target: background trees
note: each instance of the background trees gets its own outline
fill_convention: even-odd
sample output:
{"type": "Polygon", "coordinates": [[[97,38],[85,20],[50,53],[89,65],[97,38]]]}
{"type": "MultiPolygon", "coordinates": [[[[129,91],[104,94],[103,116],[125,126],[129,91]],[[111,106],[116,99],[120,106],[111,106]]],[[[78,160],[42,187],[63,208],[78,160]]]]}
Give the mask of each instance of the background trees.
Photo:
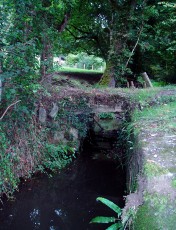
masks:
{"type": "Polygon", "coordinates": [[[104,68],[104,62],[102,58],[96,57],[93,55],[88,55],[87,53],[81,52],[82,53],[74,54],[68,54],[66,58],[66,64],[70,66],[75,67],[82,68],[83,70],[84,66],[86,69],[99,69],[104,68]]]}
{"type": "Polygon", "coordinates": [[[126,77],[130,75],[135,79],[142,71],[146,71],[154,78],[175,82],[175,27],[176,23],[175,12],[176,6],[172,1],[162,2],[151,0],[120,0],[116,1],[112,0],[98,0],[94,1],[82,0],[61,1],[57,0],[5,0],[0,0],[1,13],[0,22],[1,27],[0,34],[0,66],[3,72],[1,78],[10,78],[17,85],[26,90],[30,83],[36,81],[36,76],[44,76],[48,71],[52,71],[53,55],[63,53],[63,54],[83,52],[101,57],[106,61],[106,70],[102,79],[102,83],[106,85],[114,78],[116,86],[126,85],[126,77]]]}
{"type": "Polygon", "coordinates": [[[148,72],[150,76],[156,79],[160,76],[160,79],[167,80],[174,80],[174,78],[168,75],[174,75],[175,71],[174,63],[169,61],[169,60],[174,58],[175,30],[175,4],[170,1],[170,3],[155,1],[156,0],[144,1],[137,0],[135,1],[96,1],[92,2],[84,0],[82,4],[75,10],[70,21],[69,22],[64,35],[74,44],[75,49],[87,50],[86,52],[98,55],[105,59],[107,66],[102,82],[103,84],[107,85],[113,77],[116,82],[116,86],[126,85],[126,76],[130,76],[137,79],[140,73],[144,71],[148,72]],[[167,65],[163,65],[164,57],[167,59],[167,65]],[[168,49],[168,40],[170,45],[171,43],[173,47],[168,49]],[[169,56],[165,55],[166,48],[169,56]]]}
{"type": "Polygon", "coordinates": [[[167,82],[176,83],[176,61],[175,63],[176,48],[176,4],[171,1],[165,2],[160,2],[156,5],[151,5],[147,10],[146,15],[147,13],[148,20],[145,26],[145,30],[144,32],[142,44],[143,52],[143,59],[145,63],[144,66],[148,71],[153,78],[158,80],[167,82]]]}

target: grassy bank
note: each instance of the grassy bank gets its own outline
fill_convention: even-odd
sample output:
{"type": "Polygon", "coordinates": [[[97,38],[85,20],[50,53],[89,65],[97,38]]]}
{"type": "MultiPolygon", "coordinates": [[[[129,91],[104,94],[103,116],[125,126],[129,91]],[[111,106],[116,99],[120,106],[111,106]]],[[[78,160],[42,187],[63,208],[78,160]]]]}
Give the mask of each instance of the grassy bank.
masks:
{"type": "MultiPolygon", "coordinates": [[[[135,215],[133,228],[136,230],[145,230],[154,229],[158,230],[163,229],[174,230],[176,223],[176,212],[175,214],[176,204],[175,200],[176,194],[175,184],[176,178],[176,162],[175,158],[176,146],[176,87],[165,87],[163,88],[159,88],[139,91],[139,95],[135,92],[132,97],[139,102],[139,107],[133,112],[131,124],[138,140],[138,146],[135,147],[139,152],[137,157],[142,159],[142,165],[137,176],[138,179],[137,184],[136,195],[143,195],[143,201],[138,208],[135,215]]],[[[137,158],[136,163],[137,165],[137,158]]]]}

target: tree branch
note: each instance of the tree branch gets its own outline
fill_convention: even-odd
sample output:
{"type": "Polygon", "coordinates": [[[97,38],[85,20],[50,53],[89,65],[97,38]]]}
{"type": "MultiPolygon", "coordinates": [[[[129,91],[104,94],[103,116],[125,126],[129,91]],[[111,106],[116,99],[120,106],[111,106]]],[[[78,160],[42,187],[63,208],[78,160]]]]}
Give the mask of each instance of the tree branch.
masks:
{"type": "Polygon", "coordinates": [[[72,31],[67,28],[66,29],[75,39],[76,40],[87,39],[91,40],[89,39],[95,40],[95,35],[94,35],[90,33],[86,33],[87,35],[82,36],[78,36],[74,35],[72,31]]]}
{"type": "MultiPolygon", "coordinates": [[[[105,53],[102,48],[100,44],[98,36],[91,33],[86,32],[84,33],[88,35],[82,36],[78,36],[74,35],[74,34],[70,29],[66,28],[67,31],[73,36],[75,40],[87,39],[91,41],[91,40],[94,41],[95,41],[97,47],[100,51],[104,59],[106,59],[106,57],[105,53]]],[[[78,31],[82,31],[80,30],[77,28],[78,31]]],[[[88,53],[90,52],[85,51],[88,53]]]]}
{"type": "Polygon", "coordinates": [[[64,18],[61,23],[58,27],[58,29],[57,27],[58,32],[62,32],[66,27],[71,16],[71,12],[67,12],[64,17],[64,18]]]}
{"type": "Polygon", "coordinates": [[[131,56],[132,57],[135,50],[139,42],[140,37],[143,29],[143,25],[142,25],[140,30],[139,33],[137,40],[133,48],[133,50],[132,50],[130,55],[126,63],[125,67],[126,69],[128,65],[130,60],[131,60],[131,56]]]}
{"type": "Polygon", "coordinates": [[[15,102],[8,106],[0,118],[0,122],[1,121],[9,109],[13,106],[20,102],[22,100],[19,100],[15,102]]]}
{"type": "Polygon", "coordinates": [[[88,32],[76,27],[75,25],[71,25],[73,28],[82,33],[86,34],[90,34],[90,32],[88,32]]]}

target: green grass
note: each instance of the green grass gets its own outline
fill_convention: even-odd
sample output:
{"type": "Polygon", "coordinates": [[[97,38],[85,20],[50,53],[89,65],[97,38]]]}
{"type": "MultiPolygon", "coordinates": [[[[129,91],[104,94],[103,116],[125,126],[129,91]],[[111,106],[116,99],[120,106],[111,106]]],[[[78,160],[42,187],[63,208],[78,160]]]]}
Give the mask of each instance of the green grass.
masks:
{"type": "Polygon", "coordinates": [[[94,70],[82,69],[70,67],[61,67],[57,69],[57,71],[62,72],[69,72],[72,73],[70,72],[77,73],[103,73],[103,71],[98,70],[94,70]]]}
{"type": "Polygon", "coordinates": [[[152,122],[156,120],[157,121],[168,120],[168,121],[173,118],[176,118],[176,101],[174,102],[173,102],[166,104],[153,107],[143,109],[142,111],[136,110],[133,117],[134,117],[134,121],[138,121],[143,120],[147,121],[152,122]]]}
{"type": "Polygon", "coordinates": [[[167,94],[167,91],[171,90],[175,90],[176,93],[176,86],[174,85],[166,85],[168,86],[160,87],[162,86],[150,88],[137,89],[139,88],[131,89],[127,88],[119,89],[112,89],[111,91],[115,92],[122,91],[125,93],[127,93],[131,99],[132,102],[136,101],[138,104],[138,101],[141,105],[148,106],[149,101],[155,98],[159,92],[163,91],[163,95],[159,95],[161,96],[157,98],[158,102],[165,102],[172,101],[176,100],[176,95],[174,96],[170,95],[165,95],[165,93],[167,94]]]}
{"type": "Polygon", "coordinates": [[[136,123],[138,127],[149,128],[154,131],[159,131],[171,133],[175,133],[176,129],[176,101],[170,103],[153,107],[143,109],[142,111],[136,110],[133,115],[133,121],[135,125],[136,123]]]}
{"type": "Polygon", "coordinates": [[[172,182],[172,187],[176,189],[176,179],[173,179],[172,182]]]}
{"type": "Polygon", "coordinates": [[[153,162],[146,162],[144,165],[144,173],[147,177],[151,178],[152,177],[159,176],[163,174],[167,174],[169,171],[166,169],[158,165],[157,163],[153,162]]]}
{"type": "Polygon", "coordinates": [[[136,89],[130,93],[131,98],[136,101],[143,104],[143,103],[147,103],[145,102],[150,98],[152,98],[162,89],[158,87],[157,88],[153,87],[153,88],[137,89],[136,89]]]}
{"type": "MultiPolygon", "coordinates": [[[[170,90],[175,90],[176,92],[176,88],[175,85],[167,85],[169,86],[161,87],[157,87],[141,89],[136,89],[128,91],[127,89],[127,92],[129,92],[131,98],[136,101],[142,103],[142,104],[147,102],[150,99],[154,98],[159,92],[163,91],[163,96],[161,95],[160,94],[160,98],[163,98],[164,97],[164,92],[168,93],[166,92],[170,90]]],[[[166,98],[168,97],[172,97],[168,95],[169,96],[165,96],[166,98]]]]}
{"type": "Polygon", "coordinates": [[[163,87],[167,85],[167,83],[163,81],[159,81],[151,80],[153,86],[156,87],[163,87]]]}

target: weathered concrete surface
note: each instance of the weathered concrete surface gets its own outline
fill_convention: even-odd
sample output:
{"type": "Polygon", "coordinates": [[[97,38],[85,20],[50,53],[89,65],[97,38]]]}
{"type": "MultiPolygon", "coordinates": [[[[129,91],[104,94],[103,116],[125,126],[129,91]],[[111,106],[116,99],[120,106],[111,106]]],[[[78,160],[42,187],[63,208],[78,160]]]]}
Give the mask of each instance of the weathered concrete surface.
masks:
{"type": "Polygon", "coordinates": [[[92,106],[92,112],[97,113],[107,112],[111,112],[116,113],[116,112],[121,113],[123,112],[123,107],[122,109],[123,104],[123,100],[118,102],[120,103],[114,106],[108,105],[100,105],[102,104],[98,105],[92,106]]]}
{"type": "Polygon", "coordinates": [[[133,160],[133,165],[131,165],[132,172],[136,166],[140,171],[138,178],[138,182],[137,189],[136,193],[130,194],[127,198],[126,206],[124,210],[124,213],[131,208],[133,209],[134,213],[137,211],[136,219],[134,221],[134,230],[147,230],[151,229],[162,230],[176,230],[176,133],[174,129],[170,131],[160,131],[152,129],[152,126],[156,128],[157,124],[156,123],[150,123],[150,127],[147,128],[142,126],[142,123],[139,124],[140,128],[140,131],[138,135],[139,140],[138,143],[138,150],[135,156],[137,158],[133,160]],[[144,161],[140,168],[139,161],[144,161]]]}

